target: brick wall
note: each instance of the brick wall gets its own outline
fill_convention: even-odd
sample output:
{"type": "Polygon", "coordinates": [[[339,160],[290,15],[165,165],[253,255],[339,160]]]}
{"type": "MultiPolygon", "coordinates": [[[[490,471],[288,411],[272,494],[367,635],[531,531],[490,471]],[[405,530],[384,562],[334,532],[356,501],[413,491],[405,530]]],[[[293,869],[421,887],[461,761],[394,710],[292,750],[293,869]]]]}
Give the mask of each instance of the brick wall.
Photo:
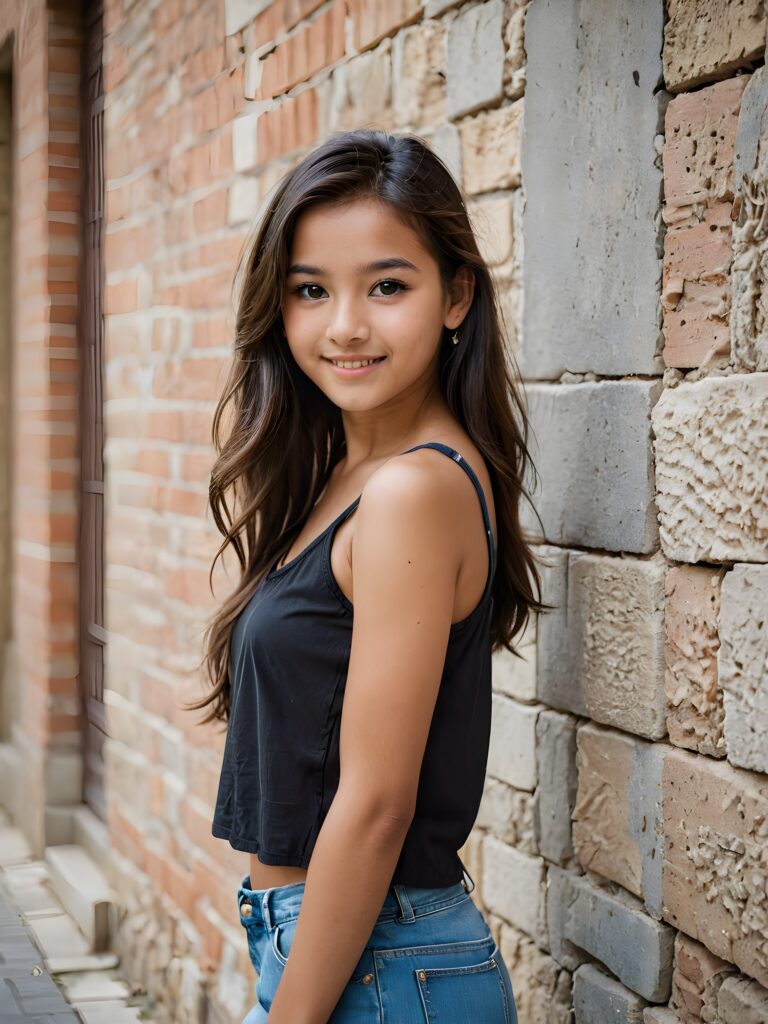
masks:
{"type": "MultiPolygon", "coordinates": [[[[329,131],[366,124],[421,133],[444,158],[464,188],[480,242],[496,277],[513,347],[525,378],[540,485],[534,493],[544,532],[529,512],[526,525],[546,564],[545,596],[557,609],[526,629],[521,660],[495,656],[494,720],[486,789],[476,826],[462,853],[515,984],[521,1024],[616,1022],[750,1024],[768,1020],[766,702],[766,398],[768,358],[765,335],[765,19],[760,0],[656,0],[630,5],[571,0],[391,0],[107,0],[105,11],[106,158],[105,337],[107,704],[111,737],[106,747],[113,880],[122,900],[117,944],[127,973],[156,997],[158,1022],[239,1021],[252,1000],[253,973],[233,897],[247,862],[209,832],[224,735],[180,706],[202,691],[198,671],[203,623],[229,585],[222,570],[210,595],[207,576],[218,538],[205,510],[212,413],[230,355],[232,273],[248,231],[274,181],[329,131]]],[[[22,423],[13,543],[18,582],[12,601],[25,706],[3,755],[29,767],[25,804],[44,794],[51,751],[67,752],[73,626],[72,410],[71,243],[51,240],[75,221],[51,212],[71,194],[72,157],[54,99],[73,87],[75,27],[49,8],[29,1],[1,12],[0,40],[15,31],[16,139],[30,186],[19,206],[15,401],[22,423]]]]}

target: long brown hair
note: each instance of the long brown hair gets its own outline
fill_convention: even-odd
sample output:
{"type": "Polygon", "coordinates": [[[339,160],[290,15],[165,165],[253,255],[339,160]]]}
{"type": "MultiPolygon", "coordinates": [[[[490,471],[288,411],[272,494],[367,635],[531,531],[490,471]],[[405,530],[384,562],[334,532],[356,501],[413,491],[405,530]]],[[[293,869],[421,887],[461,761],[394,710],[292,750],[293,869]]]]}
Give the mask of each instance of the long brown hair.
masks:
{"type": "Polygon", "coordinates": [[[453,414],[485,458],[492,482],[497,522],[497,568],[493,585],[492,651],[502,647],[517,655],[511,643],[531,613],[550,608],[541,601],[540,576],[520,524],[519,500],[530,499],[523,482],[528,467],[537,478],[527,447],[528,423],[514,358],[504,339],[503,316],[489,269],[479,252],[460,189],[444,163],[419,136],[368,129],[334,133],[304,157],[279,182],[238,265],[238,277],[245,261],[235,325],[234,356],[226,385],[214,413],[212,435],[217,457],[211,473],[209,497],[213,518],[223,538],[211,565],[210,586],[216,562],[231,545],[241,567],[240,583],[214,614],[205,632],[204,661],[213,688],[189,709],[213,706],[202,722],[229,720],[229,643],[234,623],[266,573],[290,549],[346,446],[340,410],[297,366],[284,338],[281,305],[290,247],[298,217],[311,206],[371,197],[388,204],[418,235],[437,262],[444,288],[461,265],[469,265],[476,276],[472,303],[461,327],[461,345],[453,345],[449,329],[444,329],[439,360],[439,386],[453,414]],[[222,423],[230,405],[225,437],[222,423]]]}

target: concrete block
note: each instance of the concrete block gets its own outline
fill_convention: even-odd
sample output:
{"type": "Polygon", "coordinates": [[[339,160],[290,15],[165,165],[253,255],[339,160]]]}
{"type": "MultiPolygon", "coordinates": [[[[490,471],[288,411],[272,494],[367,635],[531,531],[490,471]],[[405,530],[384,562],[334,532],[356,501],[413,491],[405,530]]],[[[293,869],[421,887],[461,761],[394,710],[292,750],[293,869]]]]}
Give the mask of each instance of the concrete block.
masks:
{"type": "Polygon", "coordinates": [[[495,692],[492,697],[492,722],[487,767],[487,773],[519,790],[534,791],[536,784],[536,767],[535,748],[536,720],[541,707],[521,704],[495,692]]]}
{"type": "Polygon", "coordinates": [[[536,731],[536,749],[538,784],[534,802],[534,825],[539,852],[548,860],[561,865],[566,864],[574,854],[571,838],[571,815],[575,802],[578,780],[576,768],[576,721],[572,717],[547,710],[538,715],[536,731]]]}
{"type": "Polygon", "coordinates": [[[483,4],[462,10],[450,24],[447,43],[447,117],[454,119],[498,102],[503,95],[505,51],[502,33],[504,6],[501,0],[487,0],[483,4]]]}
{"type": "Polygon", "coordinates": [[[62,903],[91,944],[90,952],[108,951],[116,923],[116,897],[102,871],[84,849],[74,844],[46,847],[44,853],[53,888],[62,903]]]}
{"type": "Polygon", "coordinates": [[[573,844],[583,867],[619,884],[645,901],[648,913],[660,919],[662,911],[661,891],[664,838],[661,828],[661,784],[663,748],[621,733],[589,723],[578,730],[578,787],[576,804],[573,813],[573,844]]]}
{"type": "Polygon", "coordinates": [[[549,565],[542,573],[543,595],[556,609],[541,616],[538,629],[538,691],[542,701],[558,709],[571,712],[651,738],[659,738],[666,733],[666,704],[664,692],[664,633],[663,629],[664,563],[659,555],[649,559],[618,558],[579,552],[564,552],[548,559],[549,565]]]}
{"type": "Polygon", "coordinates": [[[766,623],[768,608],[768,566],[737,564],[725,576],[722,587],[719,621],[720,648],[718,652],[718,672],[724,696],[725,718],[725,739],[728,759],[732,764],[763,772],[768,772],[768,659],[768,629],[766,623]]]}
{"type": "Polygon", "coordinates": [[[668,367],[687,368],[709,365],[726,365],[730,355],[729,315],[730,311],[731,221],[731,203],[721,203],[703,211],[703,220],[691,227],[683,227],[667,231],[664,241],[664,264],[662,288],[662,302],[664,310],[664,361],[668,367]]]}
{"type": "Polygon", "coordinates": [[[675,1009],[682,1024],[699,1024],[703,1021],[709,1024],[715,1024],[718,1016],[717,1006],[719,989],[727,976],[734,973],[732,965],[716,956],[699,943],[679,932],[675,940],[674,962],[670,1006],[675,1009]]]}
{"type": "Polygon", "coordinates": [[[504,923],[501,927],[498,943],[501,955],[509,971],[513,987],[518,1020],[530,1024],[568,1024],[571,1020],[571,975],[551,957],[540,950],[532,940],[516,929],[504,923]]]}
{"type": "Polygon", "coordinates": [[[576,1024],[643,1024],[643,1008],[647,1005],[645,1001],[605,973],[590,965],[584,965],[578,969],[574,977],[573,989],[574,1017],[576,1024]]]}
{"type": "Polygon", "coordinates": [[[662,132],[664,93],[655,91],[661,82],[661,51],[664,10],[662,0],[620,6],[608,0],[586,4],[573,0],[538,0],[528,8],[525,25],[525,47],[527,55],[522,171],[526,196],[523,336],[518,361],[524,378],[555,379],[566,371],[612,375],[660,373],[659,340],[660,225],[657,217],[662,181],[655,139],[662,132]]]}
{"type": "Polygon", "coordinates": [[[663,834],[666,839],[662,879],[663,919],[705,945],[712,953],[732,963],[764,985],[768,984],[768,869],[768,780],[765,776],[671,747],[665,748],[662,775],[663,834]]]}
{"type": "Polygon", "coordinates": [[[330,128],[334,131],[354,128],[364,123],[373,122],[387,130],[393,126],[394,110],[393,106],[392,41],[386,39],[373,50],[362,53],[340,66],[333,72],[330,105],[330,128]]]}
{"type": "Polygon", "coordinates": [[[256,216],[260,201],[259,184],[256,178],[245,176],[235,178],[229,190],[228,197],[227,221],[230,226],[252,222],[256,216]]]}
{"type": "Polygon", "coordinates": [[[665,691],[668,703],[667,724],[670,741],[676,745],[715,757],[725,756],[722,693],[718,685],[717,657],[720,644],[717,619],[720,605],[720,589],[724,571],[704,567],[680,565],[667,570],[665,585],[665,691]]]}
{"type": "Polygon", "coordinates": [[[225,35],[232,35],[238,32],[253,20],[256,16],[269,7],[272,0],[225,0],[225,35]]]}
{"type": "Polygon", "coordinates": [[[447,31],[443,22],[427,19],[415,25],[403,29],[392,39],[391,99],[395,124],[400,127],[439,123],[445,119],[446,90],[446,76],[440,73],[446,66],[447,31]]]}
{"type": "Polygon", "coordinates": [[[256,167],[258,162],[257,141],[257,123],[260,115],[256,113],[251,113],[234,119],[232,123],[232,153],[234,170],[238,172],[249,171],[256,167]]]}
{"type": "Polygon", "coordinates": [[[515,645],[517,656],[502,648],[494,653],[492,658],[493,670],[493,689],[498,692],[523,703],[535,703],[537,699],[536,666],[536,645],[537,617],[534,613],[528,619],[522,631],[516,639],[515,645]]]}
{"type": "Polygon", "coordinates": [[[690,89],[705,82],[729,77],[735,69],[747,65],[752,59],[762,56],[765,48],[766,22],[762,0],[747,0],[734,4],[729,0],[667,0],[668,19],[664,29],[663,63],[665,85],[670,91],[677,92],[690,89]]]}
{"type": "Polygon", "coordinates": [[[470,195],[502,189],[518,187],[521,179],[520,166],[520,136],[523,111],[522,99],[511,104],[482,112],[472,117],[465,118],[459,122],[462,153],[463,185],[465,192],[470,195]]]}
{"type": "Polygon", "coordinates": [[[664,182],[664,221],[670,228],[689,221],[700,222],[702,211],[733,199],[734,189],[734,150],[742,98],[749,76],[740,76],[673,98],[668,104],[665,115],[665,138],[663,154],[664,182]]]}
{"type": "Polygon", "coordinates": [[[539,852],[534,831],[533,808],[534,799],[531,793],[519,791],[489,776],[486,780],[483,794],[474,827],[483,828],[510,845],[518,848],[528,854],[535,855],[539,852]]]}
{"type": "Polygon", "coordinates": [[[554,957],[564,948],[568,968],[573,963],[568,954],[578,959],[585,955],[600,961],[625,985],[649,1001],[660,1002],[668,999],[671,985],[674,931],[666,925],[650,918],[635,898],[624,892],[613,894],[589,881],[586,877],[564,872],[557,868],[550,868],[550,877],[554,876],[555,884],[550,886],[548,905],[551,950],[554,957]]]}
{"type": "MultiPolygon", "coordinates": [[[[651,411],[662,389],[658,381],[634,380],[593,382],[563,385],[531,384],[526,387],[528,411],[532,429],[529,447],[540,479],[536,487],[531,476],[525,481],[542,522],[546,541],[554,544],[596,547],[613,551],[650,553],[657,544],[658,533],[654,503],[653,470],[649,432],[651,411]]],[[[521,507],[521,521],[535,540],[541,528],[526,502],[521,507]]],[[[525,265],[530,261],[526,247],[525,265]]]]}
{"type": "Polygon", "coordinates": [[[643,1016],[642,1018],[643,1024],[680,1024],[680,1019],[676,1013],[666,1007],[646,1007],[643,1011],[643,1016]]]}
{"type": "Polygon", "coordinates": [[[656,468],[656,491],[662,547],[668,559],[685,562],[762,561],[768,548],[768,490],[763,486],[768,474],[768,373],[708,378],[666,389],[652,411],[656,468]]]}
{"type": "Polygon", "coordinates": [[[764,286],[764,268],[768,260],[768,234],[763,225],[762,215],[768,196],[768,69],[761,67],[749,79],[743,96],[736,135],[733,174],[735,192],[731,284],[731,352],[734,365],[750,371],[768,370],[768,298],[764,286]]]}
{"type": "Polygon", "coordinates": [[[768,1019],[768,991],[753,980],[740,976],[731,976],[723,981],[718,994],[718,1004],[719,1024],[764,1024],[768,1019]]]}
{"type": "Polygon", "coordinates": [[[529,856],[510,846],[493,836],[486,835],[482,844],[482,901],[488,909],[528,935],[540,945],[546,945],[545,890],[545,865],[541,858],[529,856]]]}

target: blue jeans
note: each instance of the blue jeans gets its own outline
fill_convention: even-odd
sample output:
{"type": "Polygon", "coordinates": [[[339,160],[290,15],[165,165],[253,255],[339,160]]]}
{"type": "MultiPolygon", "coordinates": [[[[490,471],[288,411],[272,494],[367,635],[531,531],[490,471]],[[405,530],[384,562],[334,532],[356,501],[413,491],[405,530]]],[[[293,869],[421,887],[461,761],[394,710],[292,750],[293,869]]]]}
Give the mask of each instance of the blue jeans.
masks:
{"type": "MultiPolygon", "coordinates": [[[[372,933],[327,1023],[331,1024],[518,1024],[511,980],[485,918],[469,896],[472,889],[463,881],[443,888],[415,888],[394,884],[388,891],[372,933]]],[[[264,1024],[290,951],[305,887],[304,881],[260,890],[250,890],[250,875],[245,875],[237,894],[240,922],[246,930],[250,957],[258,976],[255,990],[257,1001],[241,1024],[264,1024]]]]}

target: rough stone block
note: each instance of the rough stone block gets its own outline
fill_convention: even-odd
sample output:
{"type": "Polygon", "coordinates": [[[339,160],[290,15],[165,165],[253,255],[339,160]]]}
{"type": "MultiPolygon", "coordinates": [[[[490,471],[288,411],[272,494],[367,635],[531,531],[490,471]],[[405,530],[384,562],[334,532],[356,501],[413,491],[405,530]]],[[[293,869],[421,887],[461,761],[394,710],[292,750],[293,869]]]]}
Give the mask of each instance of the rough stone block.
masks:
{"type": "Polygon", "coordinates": [[[734,192],[732,170],[737,127],[742,98],[749,76],[740,76],[673,98],[668,104],[665,116],[665,139],[663,155],[664,179],[664,221],[670,227],[691,219],[699,222],[704,209],[732,200],[734,192]]]}
{"type": "Polygon", "coordinates": [[[503,648],[493,654],[493,689],[523,703],[534,703],[537,699],[536,668],[536,643],[537,617],[535,613],[528,618],[525,626],[516,639],[517,657],[503,648]]]}
{"type": "Polygon", "coordinates": [[[666,659],[665,690],[668,703],[667,726],[672,744],[720,758],[725,755],[722,694],[718,685],[717,658],[720,644],[717,619],[720,605],[720,588],[724,572],[698,566],[673,566],[667,571],[665,587],[665,649],[666,659]]]}
{"type": "Polygon", "coordinates": [[[535,736],[536,720],[541,707],[520,704],[494,692],[492,699],[492,724],[487,766],[487,773],[519,790],[534,791],[536,784],[535,736]]]}
{"type": "Polygon", "coordinates": [[[474,826],[486,829],[495,836],[529,854],[534,855],[539,852],[534,831],[533,808],[533,797],[530,793],[517,790],[488,776],[486,781],[482,798],[474,826]]]}
{"type": "Polygon", "coordinates": [[[719,626],[721,645],[718,654],[718,671],[724,696],[725,718],[725,738],[728,757],[732,764],[768,773],[768,629],[765,624],[768,617],[768,566],[738,564],[723,578],[719,626]]]}
{"type": "Polygon", "coordinates": [[[392,39],[392,104],[395,123],[398,127],[413,126],[440,122],[445,118],[446,80],[441,71],[446,65],[446,47],[447,33],[443,22],[428,19],[402,30],[392,39]]]}
{"type": "Polygon", "coordinates": [[[663,870],[663,919],[702,943],[716,955],[731,962],[764,985],[768,983],[768,780],[765,776],[732,767],[727,763],[669,747],[665,748],[662,781],[665,850],[663,870]]]}
{"type": "Polygon", "coordinates": [[[551,557],[542,577],[544,598],[557,607],[541,617],[538,629],[538,691],[543,703],[651,738],[661,738],[666,732],[666,702],[664,692],[664,635],[663,631],[664,561],[658,556],[644,560],[563,551],[558,557],[551,557]]]}
{"type": "Polygon", "coordinates": [[[392,127],[395,107],[393,103],[392,42],[386,39],[373,50],[361,54],[334,70],[331,80],[329,124],[333,131],[337,131],[354,128],[363,123],[373,122],[387,129],[392,127]]]}
{"type": "Polygon", "coordinates": [[[503,94],[505,50],[502,35],[504,8],[502,0],[487,0],[483,4],[461,11],[451,23],[447,43],[447,114],[449,118],[456,118],[494,104],[500,100],[503,94]]]}
{"type": "Polygon", "coordinates": [[[763,214],[768,198],[768,69],[761,67],[751,77],[743,95],[736,137],[733,173],[735,191],[731,285],[731,341],[733,362],[737,367],[749,370],[768,370],[768,290],[765,285],[768,262],[768,231],[763,214]]]}
{"type": "Polygon", "coordinates": [[[745,66],[751,60],[762,55],[765,48],[766,23],[762,0],[742,0],[735,4],[729,0],[667,0],[668,20],[664,29],[663,63],[665,85],[670,91],[678,92],[715,79],[727,78],[736,68],[745,66]]]}
{"type": "Polygon", "coordinates": [[[526,69],[525,114],[523,128],[523,180],[526,193],[523,336],[518,362],[525,378],[556,379],[565,371],[613,375],[658,373],[661,368],[657,350],[660,331],[658,297],[660,274],[658,209],[662,175],[654,138],[662,131],[664,93],[654,93],[661,80],[661,48],[664,12],[661,0],[619,6],[609,0],[582,3],[577,0],[538,0],[528,8],[525,25],[526,69]]]}
{"type": "Polygon", "coordinates": [[[523,101],[519,100],[511,104],[479,113],[475,116],[463,119],[459,124],[462,150],[463,188],[470,195],[501,189],[518,187],[521,179],[520,164],[520,136],[523,106],[523,101]]]}
{"type": "Polygon", "coordinates": [[[506,194],[486,199],[480,201],[474,200],[469,203],[469,213],[481,253],[487,264],[492,267],[497,267],[509,261],[512,257],[514,240],[513,227],[514,221],[513,194],[506,194]]]}
{"type": "Polygon", "coordinates": [[[538,783],[534,804],[534,824],[539,852],[549,861],[563,865],[567,863],[574,854],[571,839],[571,815],[575,802],[578,778],[576,768],[576,719],[551,711],[543,711],[538,718],[536,732],[537,744],[536,748],[538,783]]]}
{"type": "Polygon", "coordinates": [[[648,911],[656,918],[661,917],[661,880],[664,840],[661,830],[661,783],[663,748],[615,731],[589,723],[578,730],[578,793],[573,815],[573,844],[583,867],[619,884],[645,901],[648,911]]]}
{"type": "Polygon", "coordinates": [[[642,1018],[643,1024],[680,1024],[680,1019],[676,1013],[666,1007],[646,1007],[643,1011],[643,1016],[642,1018]]]}
{"type": "MultiPolygon", "coordinates": [[[[529,445],[540,480],[536,489],[532,477],[525,482],[542,523],[548,543],[596,547],[613,551],[650,553],[658,542],[649,428],[651,410],[661,391],[660,381],[635,380],[592,382],[564,385],[530,384],[525,388],[532,431],[529,445]]],[[[538,522],[526,502],[521,508],[521,520],[535,540],[541,531],[538,522]]]]}
{"type": "Polygon", "coordinates": [[[708,378],[666,389],[652,411],[656,465],[656,490],[662,546],[668,558],[684,562],[711,561],[763,561],[768,544],[768,442],[768,373],[708,378]]]}
{"type": "Polygon", "coordinates": [[[506,924],[501,925],[499,943],[501,955],[509,971],[514,991],[518,1020],[527,1024],[571,1024],[571,975],[546,954],[539,950],[534,942],[516,929],[506,924]]]}
{"type": "Polygon", "coordinates": [[[482,845],[482,899],[488,909],[527,934],[540,945],[545,944],[545,864],[541,858],[529,856],[510,846],[493,836],[485,835],[482,845]]]}
{"type": "Polygon", "coordinates": [[[731,976],[722,983],[718,995],[718,1004],[719,1024],[764,1024],[768,1019],[768,991],[754,981],[740,976],[731,976]]]}
{"type": "Polygon", "coordinates": [[[718,993],[725,978],[734,972],[733,966],[716,956],[699,943],[678,932],[675,940],[671,1006],[676,1009],[680,1020],[684,1024],[716,1024],[718,993]]]}
{"type": "Polygon", "coordinates": [[[634,1024],[643,1024],[643,1008],[648,1004],[637,995],[627,989],[613,978],[591,965],[584,965],[575,972],[573,986],[573,997],[575,1020],[576,1024],[634,1024]]]}
{"type": "Polygon", "coordinates": [[[615,894],[594,884],[587,878],[552,867],[549,872],[550,879],[548,909],[551,953],[569,969],[586,956],[598,960],[614,973],[621,982],[646,999],[658,1002],[668,999],[671,988],[672,962],[674,932],[668,926],[649,917],[635,898],[620,890],[615,894]]]}
{"type": "Polygon", "coordinates": [[[686,368],[708,365],[726,365],[730,354],[729,314],[730,309],[731,221],[731,203],[721,203],[704,211],[702,221],[694,226],[670,230],[665,234],[662,298],[664,313],[663,329],[665,338],[664,359],[667,366],[686,368]]]}

